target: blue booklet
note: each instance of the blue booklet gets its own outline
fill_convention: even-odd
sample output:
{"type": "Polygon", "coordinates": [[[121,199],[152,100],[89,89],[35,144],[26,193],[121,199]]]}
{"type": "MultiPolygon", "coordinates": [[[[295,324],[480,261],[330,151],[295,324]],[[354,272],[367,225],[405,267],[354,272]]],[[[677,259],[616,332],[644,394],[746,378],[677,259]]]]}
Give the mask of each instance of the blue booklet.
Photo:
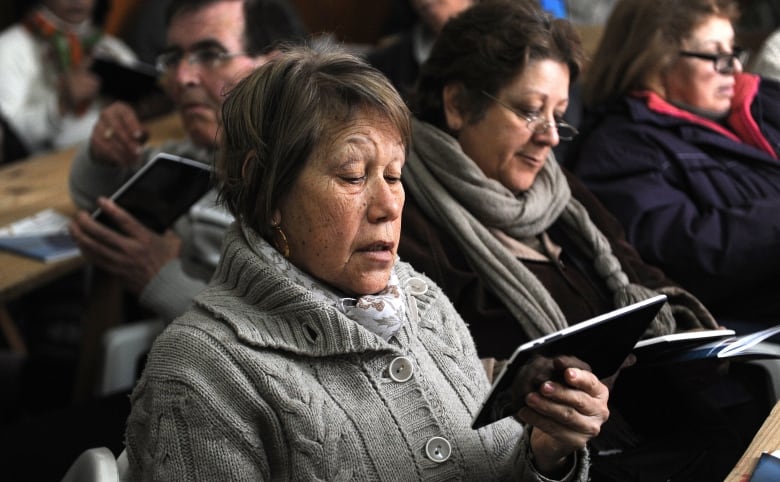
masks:
{"type": "Polygon", "coordinates": [[[750,482],[776,482],[780,480],[780,458],[768,453],[762,453],[755,469],[749,481],[750,482]]]}
{"type": "Polygon", "coordinates": [[[60,232],[58,233],[38,234],[3,237],[0,237],[0,249],[5,250],[46,262],[52,262],[76,257],[80,255],[79,249],[72,237],[66,232],[60,232]]]}

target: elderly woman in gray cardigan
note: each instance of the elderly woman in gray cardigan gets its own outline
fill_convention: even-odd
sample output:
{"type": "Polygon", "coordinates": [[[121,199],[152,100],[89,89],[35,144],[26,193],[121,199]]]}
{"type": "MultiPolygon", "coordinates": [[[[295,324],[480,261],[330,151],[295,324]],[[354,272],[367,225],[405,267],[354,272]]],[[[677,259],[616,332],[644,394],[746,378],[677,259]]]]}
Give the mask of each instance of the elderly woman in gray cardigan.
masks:
{"type": "Polygon", "coordinates": [[[396,258],[404,196],[400,178],[410,137],[410,117],[402,100],[383,76],[357,58],[329,47],[317,49],[294,48],[246,78],[230,93],[223,107],[222,151],[217,166],[220,195],[237,220],[225,239],[221,262],[207,290],[197,297],[193,308],[178,319],[157,339],[134,393],[126,437],[131,480],[518,480],[523,481],[588,480],[589,460],[586,445],[607,418],[608,389],[589,371],[569,365],[525,397],[526,406],[513,417],[473,431],[469,426],[490,385],[464,322],[435,283],[396,258]]]}

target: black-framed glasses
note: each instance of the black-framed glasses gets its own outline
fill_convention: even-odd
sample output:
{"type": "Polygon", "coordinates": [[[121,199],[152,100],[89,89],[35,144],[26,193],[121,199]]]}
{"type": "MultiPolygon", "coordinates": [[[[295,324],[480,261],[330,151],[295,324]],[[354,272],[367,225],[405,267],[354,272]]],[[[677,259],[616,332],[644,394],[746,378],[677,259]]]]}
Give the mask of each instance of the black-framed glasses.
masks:
{"type": "Polygon", "coordinates": [[[157,57],[155,63],[156,70],[160,75],[164,75],[171,71],[178,66],[184,58],[189,65],[196,65],[209,70],[218,68],[228,60],[246,54],[242,52],[227,52],[219,48],[211,46],[207,47],[196,48],[188,53],[180,50],[173,50],[161,53],[157,57]]]}
{"type": "Polygon", "coordinates": [[[575,127],[563,121],[550,121],[542,116],[529,114],[516,109],[483,90],[480,92],[490,99],[508,110],[522,120],[526,121],[528,129],[535,134],[543,134],[550,128],[554,126],[561,141],[571,141],[579,132],[575,127]]]}
{"type": "Polygon", "coordinates": [[[678,52],[679,55],[685,57],[690,57],[712,61],[716,72],[723,74],[730,74],[734,73],[735,67],[735,60],[739,61],[743,66],[747,59],[748,52],[742,48],[734,47],[732,53],[722,53],[716,54],[688,51],[682,50],[678,52]]]}

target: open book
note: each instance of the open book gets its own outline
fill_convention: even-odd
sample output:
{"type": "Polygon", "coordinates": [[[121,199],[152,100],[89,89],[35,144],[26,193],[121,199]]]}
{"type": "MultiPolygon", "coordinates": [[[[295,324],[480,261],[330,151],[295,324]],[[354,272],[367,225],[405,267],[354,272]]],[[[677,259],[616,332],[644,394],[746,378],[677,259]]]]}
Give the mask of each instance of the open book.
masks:
{"type": "Polygon", "coordinates": [[[472,423],[472,428],[478,428],[514,414],[523,406],[525,395],[538,388],[533,380],[536,374],[535,364],[540,360],[561,355],[573,356],[590,365],[592,371],[601,379],[611,376],[617,371],[666,301],[666,296],[659,295],[604,314],[524,344],[517,348],[495,381],[487,397],[472,423]]]}
{"type": "Polygon", "coordinates": [[[734,330],[708,330],[674,334],[643,340],[637,343],[634,352],[637,358],[637,363],[642,365],[675,363],[710,358],[780,358],[780,346],[774,347],[760,343],[780,334],[780,324],[754,333],[736,336],[734,330]]]}

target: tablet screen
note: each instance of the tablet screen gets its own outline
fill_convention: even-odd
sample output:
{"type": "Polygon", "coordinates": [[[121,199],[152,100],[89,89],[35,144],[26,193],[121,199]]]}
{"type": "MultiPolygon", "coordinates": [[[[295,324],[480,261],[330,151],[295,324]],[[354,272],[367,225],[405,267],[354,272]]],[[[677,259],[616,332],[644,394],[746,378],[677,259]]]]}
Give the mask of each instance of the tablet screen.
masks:
{"type": "MultiPolygon", "coordinates": [[[[157,155],[112,195],[111,199],[150,229],[160,233],[167,229],[211,188],[211,167],[207,164],[181,157],[162,153],[157,155]]],[[[116,229],[112,220],[99,209],[92,214],[95,219],[106,225],[116,229]]]]}

